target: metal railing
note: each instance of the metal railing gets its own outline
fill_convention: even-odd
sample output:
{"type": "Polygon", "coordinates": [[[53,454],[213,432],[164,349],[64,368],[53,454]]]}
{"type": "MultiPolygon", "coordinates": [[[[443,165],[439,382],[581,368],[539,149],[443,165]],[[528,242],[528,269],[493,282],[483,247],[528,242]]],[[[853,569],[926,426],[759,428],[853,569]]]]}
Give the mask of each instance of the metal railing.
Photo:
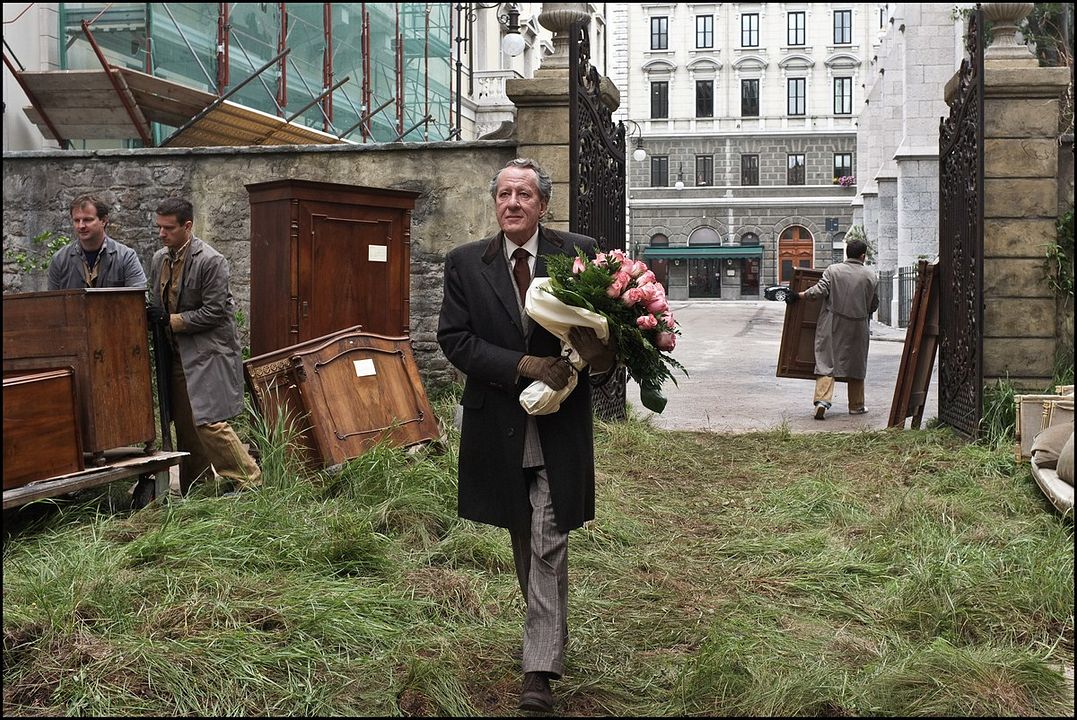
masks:
{"type": "Polygon", "coordinates": [[[897,327],[904,328],[908,326],[913,298],[916,288],[917,270],[915,266],[906,266],[898,269],[898,322],[897,327]]]}

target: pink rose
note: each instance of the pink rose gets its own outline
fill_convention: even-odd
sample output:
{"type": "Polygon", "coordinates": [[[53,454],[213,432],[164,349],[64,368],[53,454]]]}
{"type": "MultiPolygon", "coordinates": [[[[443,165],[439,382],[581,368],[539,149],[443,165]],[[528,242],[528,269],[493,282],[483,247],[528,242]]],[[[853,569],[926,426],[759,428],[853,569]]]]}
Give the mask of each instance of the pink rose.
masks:
{"type": "Polygon", "coordinates": [[[598,253],[592,263],[593,264],[598,267],[603,267],[607,262],[607,256],[603,253],[598,253]]]}
{"type": "Polygon", "coordinates": [[[631,277],[638,279],[647,269],[646,264],[638,260],[629,264],[625,269],[631,277]]]}
{"type": "Polygon", "coordinates": [[[621,279],[621,274],[619,273],[614,276],[611,283],[608,287],[606,293],[609,297],[614,298],[620,296],[627,283],[621,279]]]}
{"type": "Polygon", "coordinates": [[[653,313],[658,314],[665,313],[668,309],[668,304],[665,297],[657,297],[647,304],[646,307],[647,311],[653,313]]]}
{"type": "Polygon", "coordinates": [[[614,249],[609,252],[610,258],[620,263],[624,263],[626,261],[626,257],[623,251],[618,249],[614,249]]]}
{"type": "Polygon", "coordinates": [[[625,305],[630,307],[642,301],[643,297],[642,291],[638,288],[630,288],[624,292],[621,297],[622,301],[625,305]]]}
{"type": "Polygon", "coordinates": [[[648,314],[638,317],[636,320],[637,327],[643,330],[651,330],[656,328],[658,324],[658,320],[652,315],[648,314]]]}
{"type": "Polygon", "coordinates": [[[615,279],[619,280],[623,288],[628,287],[632,281],[632,278],[630,274],[623,271],[618,271],[615,275],[615,279]]]}
{"type": "Polygon", "coordinates": [[[582,259],[578,255],[574,260],[572,267],[573,274],[578,274],[584,271],[586,267],[586,265],[582,259]]]}
{"type": "Polygon", "coordinates": [[[676,343],[676,335],[670,332],[660,332],[657,337],[655,343],[659,349],[668,352],[674,350],[676,343]]]}
{"type": "Polygon", "coordinates": [[[671,311],[667,311],[660,316],[659,319],[667,328],[671,330],[675,328],[675,322],[673,313],[671,311]]]}
{"type": "Polygon", "coordinates": [[[652,283],[638,283],[637,286],[641,292],[643,302],[649,303],[658,298],[656,286],[652,283]]]}
{"type": "Polygon", "coordinates": [[[649,283],[653,283],[657,280],[653,272],[649,270],[645,270],[637,279],[637,284],[641,285],[649,283]]]}

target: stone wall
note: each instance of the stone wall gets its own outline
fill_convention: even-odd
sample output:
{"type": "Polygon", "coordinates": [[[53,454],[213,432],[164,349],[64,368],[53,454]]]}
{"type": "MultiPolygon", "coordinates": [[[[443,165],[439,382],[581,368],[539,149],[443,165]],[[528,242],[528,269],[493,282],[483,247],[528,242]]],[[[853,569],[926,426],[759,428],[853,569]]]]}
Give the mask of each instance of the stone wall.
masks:
{"type": "MultiPolygon", "coordinates": [[[[195,205],[195,233],[223,253],[231,265],[231,287],[239,308],[247,318],[259,310],[250,306],[250,207],[244,184],[288,178],[410,190],[420,193],[411,221],[411,335],[417,362],[428,387],[455,379],[455,371],[440,352],[435,337],[442,292],[442,266],[446,252],[457,245],[495,232],[498,228],[487,185],[491,176],[516,154],[514,141],[480,141],[464,143],[328,147],[156,149],[92,151],[43,151],[3,153],[4,293],[44,290],[44,272],[23,275],[6,259],[10,250],[31,248],[31,238],[47,229],[71,236],[68,204],[80,193],[97,192],[113,205],[109,234],[135,249],[146,268],[159,243],[154,226],[156,204],[166,196],[187,196],[195,205]]],[[[243,327],[243,343],[247,344],[247,330],[243,327]]]]}
{"type": "Polygon", "coordinates": [[[1070,77],[1067,68],[1041,68],[1033,67],[987,65],[984,82],[984,341],[984,379],[988,384],[997,378],[1008,378],[1020,387],[1042,391],[1052,380],[1058,341],[1059,306],[1045,278],[1045,248],[1055,242],[1059,200],[1059,148],[1058,133],[1059,99],[1070,77]]]}

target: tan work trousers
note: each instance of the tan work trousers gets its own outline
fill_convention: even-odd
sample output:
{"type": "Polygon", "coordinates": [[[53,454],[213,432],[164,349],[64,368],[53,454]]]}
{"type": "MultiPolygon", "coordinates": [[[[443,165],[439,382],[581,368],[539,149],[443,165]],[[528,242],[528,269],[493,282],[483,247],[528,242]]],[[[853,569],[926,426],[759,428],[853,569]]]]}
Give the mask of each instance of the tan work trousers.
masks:
{"type": "Polygon", "coordinates": [[[185,376],[179,357],[173,354],[171,381],[171,412],[176,431],[177,450],[191,453],[180,461],[180,485],[182,494],[186,494],[194,482],[209,472],[211,464],[216,474],[232,482],[235,487],[255,487],[261,484],[261,471],[229,423],[225,421],[196,425],[190,403],[185,376]]]}
{"type": "MultiPolygon", "coordinates": [[[[817,376],[814,395],[814,405],[824,404],[827,408],[831,407],[834,391],[835,381],[833,376],[817,376]]],[[[847,384],[849,411],[858,411],[863,409],[865,405],[865,379],[848,379],[847,384]]]]}

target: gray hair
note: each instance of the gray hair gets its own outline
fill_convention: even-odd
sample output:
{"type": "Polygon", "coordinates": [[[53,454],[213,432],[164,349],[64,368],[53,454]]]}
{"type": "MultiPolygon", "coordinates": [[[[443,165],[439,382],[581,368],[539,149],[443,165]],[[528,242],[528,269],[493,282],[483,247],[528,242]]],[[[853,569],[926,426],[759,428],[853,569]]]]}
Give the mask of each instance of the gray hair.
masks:
{"type": "MultiPolygon", "coordinates": [[[[552,194],[552,182],[549,175],[535,160],[528,158],[517,158],[508,162],[502,170],[510,167],[525,168],[533,170],[536,176],[536,185],[544,202],[548,204],[552,194]]],[[[497,184],[501,170],[499,170],[490,181],[489,190],[491,197],[496,198],[497,184]]]]}

